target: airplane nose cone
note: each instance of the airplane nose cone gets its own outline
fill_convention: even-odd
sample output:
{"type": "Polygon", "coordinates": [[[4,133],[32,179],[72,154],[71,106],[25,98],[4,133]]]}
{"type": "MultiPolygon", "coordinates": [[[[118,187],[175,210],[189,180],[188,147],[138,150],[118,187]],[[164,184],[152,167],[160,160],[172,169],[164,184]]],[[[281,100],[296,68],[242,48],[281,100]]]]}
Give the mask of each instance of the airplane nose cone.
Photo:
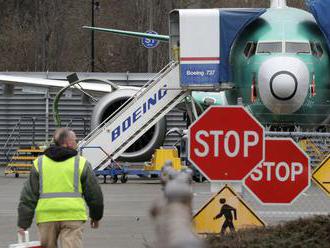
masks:
{"type": "Polygon", "coordinates": [[[277,57],[266,60],[260,67],[258,75],[258,87],[261,100],[271,112],[279,114],[289,114],[295,112],[302,106],[308,94],[309,84],[309,72],[307,66],[300,59],[291,57],[277,57]]]}
{"type": "Polygon", "coordinates": [[[270,80],[270,88],[272,95],[276,98],[280,100],[288,100],[292,98],[295,94],[297,90],[298,84],[297,79],[294,74],[293,74],[289,72],[285,72],[281,72],[275,73],[270,80]]]}

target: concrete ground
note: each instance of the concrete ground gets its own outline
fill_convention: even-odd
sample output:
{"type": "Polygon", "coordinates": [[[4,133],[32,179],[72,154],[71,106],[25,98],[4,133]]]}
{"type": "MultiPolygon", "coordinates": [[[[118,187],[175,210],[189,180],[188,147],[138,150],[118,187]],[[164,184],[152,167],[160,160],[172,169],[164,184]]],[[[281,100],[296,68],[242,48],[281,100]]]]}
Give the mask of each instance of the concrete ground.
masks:
{"type": "MultiPolygon", "coordinates": [[[[152,244],[155,237],[153,223],[149,216],[148,211],[153,201],[162,193],[160,187],[159,181],[152,180],[129,179],[126,184],[101,184],[104,195],[105,203],[105,212],[99,229],[91,229],[88,224],[85,225],[84,242],[85,247],[93,247],[97,248],[101,247],[122,248],[135,247],[133,248],[147,247],[152,244]]],[[[241,194],[244,199],[267,224],[274,224],[288,220],[307,217],[317,214],[330,214],[330,198],[316,186],[312,185],[294,204],[285,206],[261,206],[248,191],[243,188],[241,194]]],[[[15,243],[17,238],[16,236],[17,206],[20,192],[26,177],[15,178],[12,176],[4,176],[3,168],[0,169],[0,248],[5,248],[11,243],[15,243]]],[[[211,196],[209,183],[195,183],[193,187],[194,194],[193,207],[196,212],[211,196]]],[[[38,238],[36,225],[33,224],[30,230],[31,241],[38,238]]]]}
{"type": "MultiPolygon", "coordinates": [[[[84,246],[88,247],[103,248],[101,247],[122,248],[134,247],[135,248],[146,247],[151,244],[154,239],[154,226],[149,216],[148,211],[152,203],[161,193],[160,185],[157,180],[149,181],[134,179],[129,181],[125,184],[118,183],[116,184],[101,184],[104,195],[105,203],[105,212],[99,229],[91,229],[86,222],[84,237],[84,246]]],[[[17,208],[19,195],[27,176],[16,178],[12,176],[5,176],[1,167],[0,172],[0,248],[7,248],[10,243],[16,243],[17,235],[16,236],[17,208]]],[[[195,194],[194,205],[195,209],[199,208],[210,196],[209,190],[209,186],[206,182],[205,184],[196,184],[193,186],[195,194]]],[[[37,240],[38,237],[36,225],[34,223],[29,230],[31,240],[37,240]]]]}

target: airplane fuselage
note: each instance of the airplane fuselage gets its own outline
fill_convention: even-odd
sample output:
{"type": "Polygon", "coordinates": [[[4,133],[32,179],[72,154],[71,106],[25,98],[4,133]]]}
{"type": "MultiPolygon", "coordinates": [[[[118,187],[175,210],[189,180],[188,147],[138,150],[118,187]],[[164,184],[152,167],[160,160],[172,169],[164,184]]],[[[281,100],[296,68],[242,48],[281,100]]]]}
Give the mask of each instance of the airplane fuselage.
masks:
{"type": "Polygon", "coordinates": [[[329,53],[324,37],[314,19],[312,15],[305,11],[294,8],[286,7],[282,8],[271,8],[248,27],[236,40],[232,48],[230,61],[232,68],[233,83],[236,89],[226,92],[226,97],[229,104],[242,104],[249,108],[255,117],[265,125],[277,126],[295,125],[308,128],[327,124],[327,118],[330,114],[329,99],[330,74],[329,53]],[[256,90],[252,93],[254,86],[256,90]]]}

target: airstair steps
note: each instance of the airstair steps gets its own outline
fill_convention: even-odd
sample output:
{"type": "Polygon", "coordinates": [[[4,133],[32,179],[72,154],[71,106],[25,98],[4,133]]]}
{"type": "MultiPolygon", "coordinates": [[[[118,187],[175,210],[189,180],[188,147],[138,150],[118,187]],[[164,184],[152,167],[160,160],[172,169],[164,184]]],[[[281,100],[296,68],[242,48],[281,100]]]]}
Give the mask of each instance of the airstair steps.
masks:
{"type": "Polygon", "coordinates": [[[28,164],[16,163],[8,163],[8,165],[6,166],[13,167],[18,167],[22,168],[26,167],[27,168],[32,167],[32,164],[28,164]]]}
{"type": "Polygon", "coordinates": [[[172,107],[165,108],[161,110],[152,118],[151,118],[149,122],[148,122],[137,132],[129,139],[120,146],[114,153],[115,155],[111,158],[115,159],[120,156],[120,154],[121,150],[125,151],[131,144],[135,142],[138,137],[139,137],[146,132],[144,131],[148,131],[150,127],[154,125],[157,121],[158,120],[164,116],[167,112],[174,107],[176,107],[171,104],[176,103],[175,105],[182,100],[186,96],[185,92],[182,92],[182,93],[172,100],[169,104],[172,107]]]}
{"type": "Polygon", "coordinates": [[[35,153],[33,152],[37,153],[41,153],[45,151],[43,149],[35,148],[28,149],[24,148],[26,149],[18,149],[17,152],[22,153],[35,153]]]}
{"type": "Polygon", "coordinates": [[[32,159],[32,161],[38,157],[30,156],[13,156],[12,159],[15,160],[21,160],[25,161],[23,160],[31,161],[32,159]]]}
{"type": "Polygon", "coordinates": [[[175,61],[168,65],[149,82],[135,95],[124,104],[124,107],[115,113],[106,120],[98,127],[89,134],[83,141],[79,143],[79,148],[83,156],[87,158],[91,163],[93,169],[105,169],[108,160],[117,158],[132,144],[167,113],[186,97],[187,92],[180,87],[179,72],[179,66],[175,61]]]}
{"type": "Polygon", "coordinates": [[[45,151],[41,148],[39,147],[31,146],[27,147],[25,146],[17,149],[13,156],[11,157],[10,161],[7,165],[5,171],[5,175],[12,174],[16,175],[14,176],[18,178],[20,174],[29,174],[31,170],[33,163],[34,160],[45,151]]]}

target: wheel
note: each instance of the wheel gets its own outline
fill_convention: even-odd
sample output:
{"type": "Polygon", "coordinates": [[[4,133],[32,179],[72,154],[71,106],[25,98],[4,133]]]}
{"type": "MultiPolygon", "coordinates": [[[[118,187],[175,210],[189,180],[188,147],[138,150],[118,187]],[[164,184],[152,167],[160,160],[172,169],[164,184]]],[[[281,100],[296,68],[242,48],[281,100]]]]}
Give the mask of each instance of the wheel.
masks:
{"type": "Polygon", "coordinates": [[[128,181],[128,177],[127,174],[123,174],[121,177],[120,181],[122,182],[120,183],[126,183],[128,181]]]}
{"type": "Polygon", "coordinates": [[[112,176],[110,178],[110,183],[113,184],[117,183],[118,179],[118,176],[116,175],[112,176]]]}
{"type": "Polygon", "coordinates": [[[194,181],[200,183],[204,182],[206,179],[204,176],[199,173],[195,173],[192,178],[193,180],[194,181]]]}
{"type": "Polygon", "coordinates": [[[15,173],[15,178],[18,178],[19,177],[19,173],[15,173]]]}

